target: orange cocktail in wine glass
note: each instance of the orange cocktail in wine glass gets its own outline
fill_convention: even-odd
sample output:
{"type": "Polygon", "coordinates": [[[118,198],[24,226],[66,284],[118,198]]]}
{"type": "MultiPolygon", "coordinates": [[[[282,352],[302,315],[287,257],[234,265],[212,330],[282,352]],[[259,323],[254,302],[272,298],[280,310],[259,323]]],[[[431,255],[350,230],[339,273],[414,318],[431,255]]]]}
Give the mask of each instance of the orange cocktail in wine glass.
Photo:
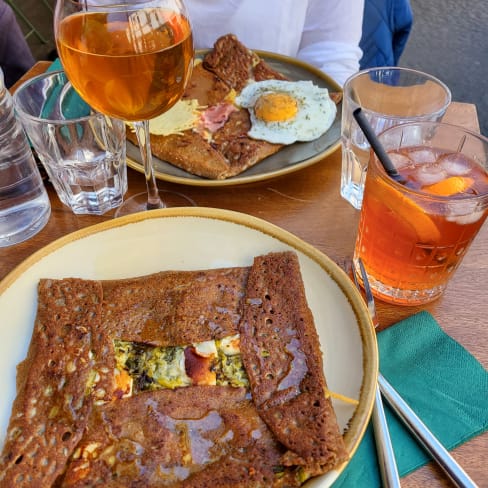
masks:
{"type": "Polygon", "coordinates": [[[84,100],[97,110],[107,115],[131,122],[138,138],[147,184],[147,194],[136,195],[125,202],[117,211],[117,215],[121,215],[165,206],[159,195],[152,164],[149,131],[149,120],[168,110],[181,98],[191,73],[194,52],[191,26],[182,0],[122,0],[118,1],[106,0],[89,1],[58,0],[55,13],[55,34],[59,56],[69,80],[84,100]]]}

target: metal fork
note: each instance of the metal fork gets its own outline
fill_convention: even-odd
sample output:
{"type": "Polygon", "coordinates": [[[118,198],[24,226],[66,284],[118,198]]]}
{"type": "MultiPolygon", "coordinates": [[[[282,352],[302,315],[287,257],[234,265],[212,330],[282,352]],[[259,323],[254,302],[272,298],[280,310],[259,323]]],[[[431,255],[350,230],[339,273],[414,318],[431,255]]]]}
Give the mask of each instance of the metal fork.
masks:
{"type": "MultiPolygon", "coordinates": [[[[385,414],[379,387],[377,383],[375,391],[375,397],[372,415],[373,428],[380,472],[384,487],[400,487],[401,485],[397,466],[385,414]]],[[[365,289],[366,299],[368,310],[374,326],[378,325],[373,297],[368,282],[364,278],[366,275],[362,262],[358,261],[359,266],[365,289]]],[[[351,270],[356,287],[361,291],[361,288],[356,276],[355,269],[351,270]]]]}
{"type": "MultiPolygon", "coordinates": [[[[467,474],[415,413],[400,395],[379,371],[378,376],[378,381],[379,389],[382,394],[394,411],[421,445],[425,448],[444,471],[453,483],[455,485],[462,488],[477,488],[476,484],[467,474]]],[[[360,257],[357,261],[360,271],[366,298],[368,309],[375,327],[378,325],[375,304],[368,277],[360,257]]],[[[356,286],[359,286],[354,270],[352,270],[356,286]]]]}

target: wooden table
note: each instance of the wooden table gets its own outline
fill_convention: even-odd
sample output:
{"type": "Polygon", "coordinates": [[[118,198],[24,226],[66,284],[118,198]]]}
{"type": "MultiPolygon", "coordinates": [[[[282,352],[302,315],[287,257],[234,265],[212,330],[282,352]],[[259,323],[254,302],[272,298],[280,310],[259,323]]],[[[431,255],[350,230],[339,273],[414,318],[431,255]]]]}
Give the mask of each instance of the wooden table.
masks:
{"type": "MultiPolygon", "coordinates": [[[[261,182],[231,187],[214,187],[210,188],[178,185],[159,181],[159,188],[179,191],[190,197],[200,206],[223,208],[253,215],[284,228],[317,248],[339,264],[343,264],[352,255],[359,213],[340,197],[339,189],[340,185],[341,154],[340,149],[323,161],[292,174],[261,182]]],[[[485,223],[443,296],[436,301],[423,307],[404,307],[389,305],[378,301],[378,311],[381,327],[386,327],[423,309],[430,311],[446,332],[465,347],[487,368],[488,364],[488,307],[487,296],[488,274],[488,224],[485,223]]],[[[114,212],[101,216],[76,216],[60,202],[52,187],[47,184],[52,206],[52,214],[46,227],[30,240],[12,247],[0,248],[0,280],[15,268],[20,262],[39,249],[54,240],[71,232],[112,218],[114,212]]],[[[453,451],[453,455],[480,487],[488,485],[488,432],[464,444],[453,451]]],[[[451,486],[445,475],[435,464],[431,463],[402,479],[402,487],[446,487],[451,486]]],[[[475,106],[470,104],[452,103],[446,115],[447,121],[479,131],[475,106]]],[[[128,168],[129,188],[127,196],[146,190],[144,175],[128,168]]],[[[40,62],[25,77],[45,70],[48,64],[40,62]]]]}

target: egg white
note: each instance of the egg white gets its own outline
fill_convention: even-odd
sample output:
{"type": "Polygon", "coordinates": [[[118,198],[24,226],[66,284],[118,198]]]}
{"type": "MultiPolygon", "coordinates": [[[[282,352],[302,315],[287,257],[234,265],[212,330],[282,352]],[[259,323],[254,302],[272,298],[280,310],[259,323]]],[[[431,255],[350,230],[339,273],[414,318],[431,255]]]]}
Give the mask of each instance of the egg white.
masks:
{"type": "Polygon", "coordinates": [[[335,103],[331,100],[327,89],[316,86],[310,81],[296,81],[266,80],[258,82],[254,82],[246,86],[235,100],[236,104],[249,110],[252,127],[248,133],[249,137],[279,144],[291,144],[297,141],[309,141],[317,139],[329,129],[334,121],[337,110],[335,103]],[[296,100],[298,108],[296,115],[291,119],[280,122],[267,122],[257,118],[254,109],[257,100],[264,94],[277,92],[286,93],[296,100]]]}

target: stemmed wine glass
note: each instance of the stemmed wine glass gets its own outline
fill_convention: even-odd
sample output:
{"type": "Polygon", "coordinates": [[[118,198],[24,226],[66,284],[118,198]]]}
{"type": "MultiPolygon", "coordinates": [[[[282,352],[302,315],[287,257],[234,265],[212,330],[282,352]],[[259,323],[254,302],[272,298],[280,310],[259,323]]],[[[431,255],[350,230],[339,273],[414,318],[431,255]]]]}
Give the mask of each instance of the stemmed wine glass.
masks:
{"type": "Polygon", "coordinates": [[[82,98],[95,109],[104,114],[131,122],[136,133],[141,153],[147,185],[147,193],[135,195],[124,202],[117,212],[117,216],[165,206],[159,194],[154,173],[150,143],[149,120],[168,110],[181,98],[191,73],[194,52],[191,27],[183,0],[57,0],[54,18],[54,30],[58,53],[67,76],[82,98]]]}

